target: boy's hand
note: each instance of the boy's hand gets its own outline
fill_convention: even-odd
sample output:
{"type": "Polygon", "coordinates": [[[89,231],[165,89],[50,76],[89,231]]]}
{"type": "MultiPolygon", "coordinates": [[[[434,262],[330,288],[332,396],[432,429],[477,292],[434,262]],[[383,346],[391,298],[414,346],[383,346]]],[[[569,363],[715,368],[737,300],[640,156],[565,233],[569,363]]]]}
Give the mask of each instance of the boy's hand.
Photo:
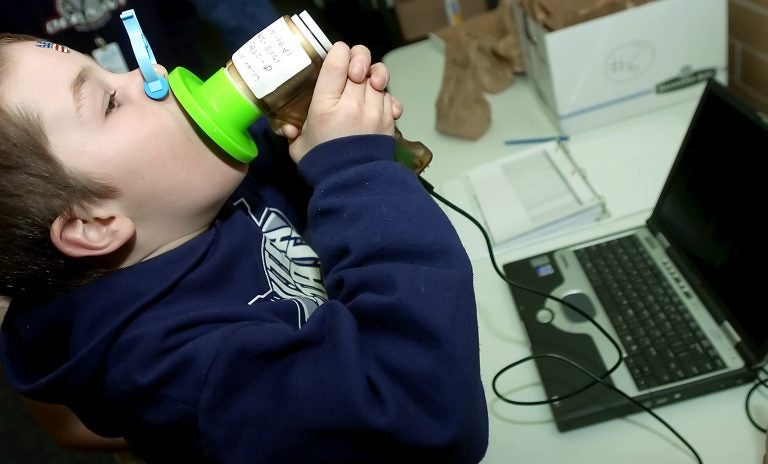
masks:
{"type": "Polygon", "coordinates": [[[289,140],[289,152],[294,162],[298,163],[307,152],[319,144],[339,137],[364,134],[394,134],[394,122],[402,113],[402,105],[389,94],[384,91],[390,77],[387,69],[381,62],[370,66],[370,53],[365,47],[357,46],[351,49],[345,43],[337,42],[330,50],[321,68],[310,105],[306,121],[300,133],[298,129],[292,126],[283,126],[282,132],[289,140]]]}
{"type": "Polygon", "coordinates": [[[380,91],[385,91],[389,80],[389,71],[383,63],[376,63],[371,66],[371,54],[369,49],[362,45],[356,45],[351,48],[350,52],[351,56],[348,74],[348,78],[356,83],[362,83],[370,77],[369,81],[373,88],[380,91]]]}

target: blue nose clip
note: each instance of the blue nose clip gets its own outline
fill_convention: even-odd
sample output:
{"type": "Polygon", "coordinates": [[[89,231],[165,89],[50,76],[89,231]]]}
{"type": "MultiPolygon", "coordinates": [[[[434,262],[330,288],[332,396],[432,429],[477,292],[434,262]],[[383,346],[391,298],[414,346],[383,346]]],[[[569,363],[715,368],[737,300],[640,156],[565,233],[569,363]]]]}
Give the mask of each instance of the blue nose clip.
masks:
{"type": "Polygon", "coordinates": [[[161,100],[165,98],[169,91],[169,86],[166,78],[157,74],[154,69],[153,65],[157,63],[151,48],[143,32],[133,9],[129,9],[121,13],[120,17],[128,34],[134,54],[138,63],[145,82],[144,87],[145,94],[149,97],[155,100],[161,100]]]}

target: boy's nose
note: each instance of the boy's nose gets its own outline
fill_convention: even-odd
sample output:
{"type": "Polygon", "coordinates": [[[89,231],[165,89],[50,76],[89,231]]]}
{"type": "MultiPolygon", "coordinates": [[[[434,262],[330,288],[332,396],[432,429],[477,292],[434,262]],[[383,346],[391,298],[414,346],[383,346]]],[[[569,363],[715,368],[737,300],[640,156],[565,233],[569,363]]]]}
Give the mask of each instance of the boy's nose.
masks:
{"type": "Polygon", "coordinates": [[[153,68],[154,68],[156,73],[161,76],[167,79],[168,73],[167,69],[163,66],[159,64],[153,64],[153,68]]]}
{"type": "MultiPolygon", "coordinates": [[[[124,99],[132,96],[139,99],[144,99],[151,98],[147,94],[147,81],[140,68],[136,68],[123,75],[121,87],[123,87],[122,94],[124,99]]],[[[167,80],[167,70],[163,66],[157,65],[153,65],[153,69],[156,74],[155,78],[160,77],[167,80]]]]}
{"type": "Polygon", "coordinates": [[[166,68],[158,64],[152,64],[151,73],[147,67],[142,73],[142,68],[138,68],[130,74],[133,74],[132,79],[137,79],[141,80],[142,85],[140,86],[147,97],[157,100],[162,100],[167,94],[169,89],[168,88],[167,78],[168,72],[166,68]]]}

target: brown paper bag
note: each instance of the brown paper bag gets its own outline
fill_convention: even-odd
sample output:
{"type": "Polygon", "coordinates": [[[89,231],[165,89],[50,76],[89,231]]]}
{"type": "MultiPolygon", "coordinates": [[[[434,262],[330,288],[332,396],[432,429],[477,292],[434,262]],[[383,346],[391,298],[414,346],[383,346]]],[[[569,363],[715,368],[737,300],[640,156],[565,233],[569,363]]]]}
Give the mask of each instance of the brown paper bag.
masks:
{"type": "Polygon", "coordinates": [[[482,86],[477,75],[477,71],[471,60],[466,37],[461,37],[467,33],[462,32],[456,40],[447,41],[445,45],[445,57],[443,78],[440,93],[436,104],[437,110],[436,129],[442,133],[470,139],[477,139],[485,133],[490,125],[490,106],[483,94],[482,86]]]}
{"type": "Polygon", "coordinates": [[[491,93],[497,93],[513,83],[515,74],[524,73],[524,63],[518,37],[512,6],[515,0],[501,0],[495,9],[473,17],[456,26],[447,27],[437,31],[436,35],[444,41],[459,40],[459,36],[464,31],[467,35],[460,40],[467,40],[472,61],[478,68],[478,74],[482,80],[485,91],[491,93]]]}
{"type": "Polygon", "coordinates": [[[442,85],[437,103],[437,130],[443,133],[476,140],[485,133],[490,125],[490,106],[483,93],[498,93],[513,83],[516,74],[524,72],[522,53],[519,44],[512,7],[513,0],[501,0],[498,7],[492,11],[471,18],[460,25],[440,30],[436,34],[445,42],[445,61],[442,85]]]}
{"type": "Polygon", "coordinates": [[[476,73],[480,81],[481,87],[488,93],[496,94],[511,85],[515,78],[515,62],[514,57],[509,55],[509,50],[499,49],[501,42],[482,35],[467,34],[465,38],[469,53],[471,62],[476,68],[476,73]]]}
{"type": "Polygon", "coordinates": [[[437,130],[445,134],[471,139],[479,139],[491,126],[491,108],[483,93],[498,93],[510,86],[515,81],[515,75],[524,71],[522,51],[519,44],[512,7],[513,0],[501,0],[494,10],[473,17],[457,26],[442,29],[436,34],[445,44],[445,61],[442,86],[437,101],[437,130]]]}

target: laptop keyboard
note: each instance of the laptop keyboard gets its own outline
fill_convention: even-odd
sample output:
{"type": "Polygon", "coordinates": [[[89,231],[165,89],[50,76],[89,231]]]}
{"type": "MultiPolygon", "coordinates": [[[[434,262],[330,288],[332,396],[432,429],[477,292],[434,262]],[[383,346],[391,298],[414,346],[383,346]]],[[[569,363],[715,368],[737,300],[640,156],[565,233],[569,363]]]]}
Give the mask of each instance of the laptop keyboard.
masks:
{"type": "Polygon", "coordinates": [[[725,365],[695,320],[668,282],[657,268],[637,236],[631,235],[577,250],[576,254],[605,309],[626,351],[625,362],[640,390],[683,380],[721,368],[725,365]]]}

